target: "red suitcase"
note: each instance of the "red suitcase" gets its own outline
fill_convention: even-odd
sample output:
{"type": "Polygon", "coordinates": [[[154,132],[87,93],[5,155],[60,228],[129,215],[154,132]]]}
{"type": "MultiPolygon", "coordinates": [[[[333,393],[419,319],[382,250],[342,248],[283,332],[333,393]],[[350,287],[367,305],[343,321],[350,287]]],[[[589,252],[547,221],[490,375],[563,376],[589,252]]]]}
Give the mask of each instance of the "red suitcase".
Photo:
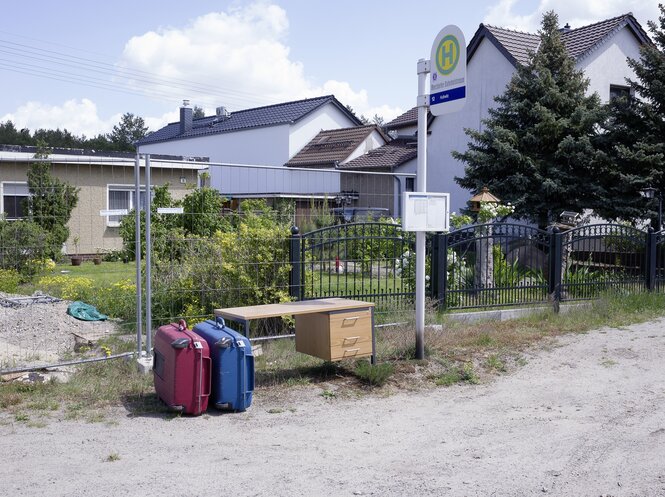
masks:
{"type": "Polygon", "coordinates": [[[173,323],[160,327],[155,334],[153,371],[155,390],[160,399],[173,410],[190,414],[199,415],[207,409],[211,386],[211,362],[208,343],[197,334],[188,329],[184,319],[177,323],[173,323]]]}

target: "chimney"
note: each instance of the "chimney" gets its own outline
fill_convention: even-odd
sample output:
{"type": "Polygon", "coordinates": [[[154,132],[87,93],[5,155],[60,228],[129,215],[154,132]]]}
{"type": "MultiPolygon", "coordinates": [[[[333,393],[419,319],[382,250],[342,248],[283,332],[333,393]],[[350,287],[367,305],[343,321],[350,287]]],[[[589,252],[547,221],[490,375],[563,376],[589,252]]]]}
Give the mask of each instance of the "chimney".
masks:
{"type": "Polygon", "coordinates": [[[226,119],[230,117],[230,113],[225,106],[218,106],[216,109],[216,115],[219,119],[220,121],[226,119]]]}
{"type": "Polygon", "coordinates": [[[569,23],[565,23],[567,24],[562,28],[559,28],[559,32],[564,33],[569,32],[571,29],[571,25],[570,27],[569,23]]]}
{"type": "Polygon", "coordinates": [[[189,100],[183,100],[183,104],[180,110],[180,125],[179,129],[181,135],[191,130],[193,125],[193,109],[189,105],[189,100]]]}

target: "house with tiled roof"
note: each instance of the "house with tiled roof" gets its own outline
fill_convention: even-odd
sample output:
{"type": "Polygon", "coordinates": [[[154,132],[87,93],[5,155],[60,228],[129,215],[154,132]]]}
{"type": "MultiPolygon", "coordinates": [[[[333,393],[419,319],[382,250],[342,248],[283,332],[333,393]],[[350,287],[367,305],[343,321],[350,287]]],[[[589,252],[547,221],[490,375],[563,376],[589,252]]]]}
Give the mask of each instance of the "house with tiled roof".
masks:
{"type": "Polygon", "coordinates": [[[371,150],[385,144],[389,139],[378,125],[366,125],[347,128],[328,130],[322,130],[306,145],[286,163],[286,167],[296,167],[335,168],[352,160],[371,150]]]}
{"type": "Polygon", "coordinates": [[[360,207],[370,207],[387,208],[394,217],[402,217],[401,206],[402,193],[409,191],[414,191],[417,154],[417,144],[415,140],[408,138],[395,138],[389,142],[337,167],[344,173],[341,177],[341,187],[343,191],[356,191],[360,192],[356,205],[360,207]]]}
{"type": "Polygon", "coordinates": [[[393,140],[376,124],[350,128],[322,131],[286,164],[287,167],[314,168],[326,168],[335,170],[339,179],[339,193],[334,200],[336,205],[351,205],[358,207],[387,208],[391,215],[399,216],[400,205],[398,201],[403,191],[412,191],[415,171],[415,161],[411,168],[398,168],[415,157],[416,151],[415,147],[410,147],[402,140],[393,140]]]}
{"type": "MultiPolygon", "coordinates": [[[[465,128],[482,130],[482,121],[488,117],[488,110],[496,105],[494,97],[503,93],[518,66],[527,62],[530,54],[538,49],[540,38],[538,34],[523,32],[481,24],[469,43],[467,49],[467,99],[463,110],[453,114],[436,117],[429,123],[427,191],[450,193],[451,210],[459,212],[474,192],[463,190],[454,180],[454,176],[464,176],[464,165],[452,158],[451,151],[465,151],[470,138],[464,132],[465,128]]],[[[627,58],[639,59],[639,46],[650,42],[647,34],[631,13],[589,25],[575,28],[567,25],[561,28],[562,40],[569,54],[575,59],[577,69],[582,70],[590,82],[588,93],[597,92],[602,101],[608,101],[611,96],[630,91],[625,78],[635,79],[634,71],[627,64],[627,58]]],[[[387,124],[403,126],[412,121],[415,108],[387,124]]]]}
{"type": "Polygon", "coordinates": [[[232,199],[258,197],[265,198],[278,197],[299,198],[303,199],[336,193],[338,186],[330,175],[312,174],[285,167],[286,163],[313,139],[320,131],[361,126],[359,119],[332,95],[319,97],[230,112],[225,107],[217,107],[216,115],[193,119],[193,110],[186,101],[180,109],[180,121],[171,123],[137,142],[137,150],[144,155],[155,153],[188,156],[208,156],[213,164],[210,168],[211,185],[216,188],[225,196],[232,199]]]}
{"type": "MultiPolygon", "coordinates": [[[[139,199],[136,198],[135,177],[136,154],[132,153],[63,148],[52,148],[48,157],[50,175],[78,188],[78,201],[67,224],[71,235],[62,248],[63,253],[88,256],[123,248],[123,242],[120,232],[120,219],[140,203],[145,203],[145,158],[139,161],[140,176],[139,199]]],[[[38,148],[33,146],[5,145],[0,143],[0,219],[15,220],[28,218],[25,201],[30,195],[28,184],[28,173],[38,148]]],[[[208,157],[182,157],[155,154],[151,156],[151,185],[160,186],[168,183],[173,198],[178,201],[186,195],[190,186],[198,184],[199,174],[207,168],[208,157]]]]}

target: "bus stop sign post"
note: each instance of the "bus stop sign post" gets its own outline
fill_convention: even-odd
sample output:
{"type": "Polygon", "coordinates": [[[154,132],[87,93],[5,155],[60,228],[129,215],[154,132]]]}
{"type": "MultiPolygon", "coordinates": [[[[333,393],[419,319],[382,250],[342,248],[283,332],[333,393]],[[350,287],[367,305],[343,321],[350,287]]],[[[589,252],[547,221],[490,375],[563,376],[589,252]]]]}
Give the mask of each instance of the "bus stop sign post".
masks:
{"type": "MultiPolygon", "coordinates": [[[[441,30],[433,42],[429,60],[420,59],[417,64],[418,84],[418,118],[417,193],[425,193],[427,181],[427,117],[428,107],[433,116],[438,116],[459,111],[463,107],[466,100],[466,45],[463,33],[458,26],[448,25],[441,30]],[[430,95],[426,93],[427,74],[430,74],[430,95]]],[[[416,235],[416,359],[424,359],[425,299],[425,230],[417,230],[416,235]]]]}

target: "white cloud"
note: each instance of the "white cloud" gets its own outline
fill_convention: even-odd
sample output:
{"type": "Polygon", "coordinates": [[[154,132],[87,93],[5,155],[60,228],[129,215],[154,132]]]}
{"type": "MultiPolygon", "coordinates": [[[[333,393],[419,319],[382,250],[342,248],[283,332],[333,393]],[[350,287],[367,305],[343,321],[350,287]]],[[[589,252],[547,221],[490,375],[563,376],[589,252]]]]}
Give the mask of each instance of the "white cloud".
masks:
{"type": "MultiPolygon", "coordinates": [[[[192,19],[183,26],[163,27],[132,38],[126,43],[118,65],[120,71],[114,85],[128,85],[132,93],[141,92],[147,97],[172,102],[171,110],[159,116],[141,115],[151,131],[158,129],[167,123],[179,120],[178,105],[184,99],[204,108],[207,115],[214,113],[215,106],[224,105],[233,111],[250,107],[329,94],[334,94],[343,104],[352,106],[356,113],[370,118],[377,113],[387,121],[402,113],[402,108],[372,103],[366,89],[354,89],[348,82],[336,80],[317,82],[306,77],[304,64],[291,58],[287,41],[289,22],[286,11],[268,0],[258,0],[248,5],[231,8],[224,12],[214,12],[192,19]],[[130,83],[121,71],[131,75],[130,83]]],[[[40,128],[65,128],[76,135],[94,136],[100,133],[109,133],[127,109],[122,109],[107,119],[100,117],[95,103],[83,97],[54,104],[31,101],[0,118],[2,122],[10,120],[20,129],[26,127],[33,131],[40,128]]]]}
{"type": "Polygon", "coordinates": [[[350,105],[359,113],[367,113],[371,108],[368,95],[364,89],[355,90],[347,82],[331,80],[318,85],[306,78],[304,64],[291,59],[289,47],[286,42],[289,26],[287,14],[284,9],[267,1],[260,0],[246,6],[232,8],[225,12],[214,12],[196,18],[183,27],[168,27],[133,37],[125,46],[120,66],[130,70],[146,71],[160,80],[151,84],[137,79],[133,82],[134,88],[144,90],[147,94],[162,95],[174,100],[189,99],[192,104],[208,108],[224,105],[233,110],[332,93],[343,103],[350,105]],[[175,87],[164,84],[166,79],[181,81],[175,87]]]}
{"type": "Polygon", "coordinates": [[[524,15],[518,15],[514,13],[518,0],[501,0],[488,11],[483,22],[488,24],[531,32],[535,32],[539,29],[542,16],[547,11],[553,10],[558,14],[561,25],[568,23],[574,28],[594,23],[609,18],[631,12],[646,30],[648,20],[657,20],[659,12],[656,2],[647,2],[643,0],[587,0],[583,2],[576,0],[541,0],[535,11],[524,15]]]}
{"type": "Polygon", "coordinates": [[[0,117],[0,122],[11,120],[18,129],[27,128],[33,131],[41,128],[48,129],[66,129],[76,136],[85,134],[89,138],[101,133],[107,133],[120,119],[121,114],[114,115],[109,120],[103,120],[98,116],[96,105],[88,98],[67,100],[61,105],[51,105],[32,100],[21,106],[14,112],[0,117]]]}
{"type": "MultiPolygon", "coordinates": [[[[155,131],[159,129],[168,123],[178,121],[180,117],[178,108],[173,110],[165,113],[158,117],[144,117],[144,121],[150,131],[155,131]]],[[[210,115],[214,113],[214,109],[211,111],[207,111],[206,115],[210,115]]],[[[119,121],[120,119],[116,120],[119,121]]]]}

